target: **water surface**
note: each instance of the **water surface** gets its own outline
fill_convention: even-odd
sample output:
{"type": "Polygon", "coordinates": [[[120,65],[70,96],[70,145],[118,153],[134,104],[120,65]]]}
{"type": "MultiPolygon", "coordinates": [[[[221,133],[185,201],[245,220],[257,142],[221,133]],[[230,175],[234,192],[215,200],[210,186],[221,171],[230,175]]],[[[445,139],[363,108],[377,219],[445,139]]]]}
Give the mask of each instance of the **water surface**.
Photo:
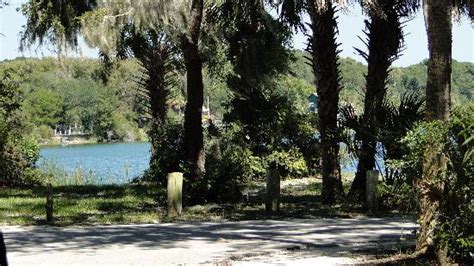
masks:
{"type": "MultiPolygon", "coordinates": [[[[49,147],[42,147],[40,150],[40,158],[38,165],[48,171],[51,165],[64,171],[70,176],[74,176],[78,171],[82,173],[85,179],[92,177],[92,183],[107,184],[120,184],[128,182],[134,178],[140,176],[149,167],[150,151],[150,144],[146,142],[134,142],[130,143],[93,144],[83,145],[77,145],[49,147]]],[[[357,160],[346,160],[341,166],[342,172],[349,173],[355,173],[357,169],[357,160]]],[[[383,161],[379,155],[376,162],[383,167],[383,161]]]]}
{"type": "Polygon", "coordinates": [[[64,169],[68,174],[73,175],[76,171],[81,171],[86,178],[92,176],[95,183],[125,183],[142,174],[148,168],[150,155],[150,144],[145,142],[134,142],[132,143],[91,144],[85,145],[76,145],[52,147],[41,147],[40,152],[40,159],[38,162],[39,167],[48,168],[51,164],[60,169],[64,169]]]}

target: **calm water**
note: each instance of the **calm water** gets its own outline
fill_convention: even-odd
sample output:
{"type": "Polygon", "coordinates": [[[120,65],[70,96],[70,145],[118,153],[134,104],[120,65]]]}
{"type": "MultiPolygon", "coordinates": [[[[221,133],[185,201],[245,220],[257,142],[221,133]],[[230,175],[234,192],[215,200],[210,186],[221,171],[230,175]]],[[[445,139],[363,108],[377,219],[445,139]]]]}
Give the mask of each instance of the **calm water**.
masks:
{"type": "Polygon", "coordinates": [[[73,145],[62,147],[42,147],[40,151],[40,159],[38,163],[39,167],[44,167],[50,163],[54,164],[54,166],[64,170],[70,174],[80,168],[87,177],[91,172],[98,183],[124,183],[142,174],[148,168],[150,155],[150,144],[143,142],[136,142],[134,143],[91,144],[89,145],[73,145]]]}
{"type": "MultiPolygon", "coordinates": [[[[40,151],[41,156],[38,165],[47,168],[49,163],[62,170],[66,171],[70,176],[80,168],[86,178],[92,174],[96,182],[101,183],[125,183],[142,174],[149,167],[150,149],[150,144],[145,142],[136,142],[132,143],[93,144],[87,145],[73,145],[62,147],[42,147],[40,151]]],[[[357,161],[349,160],[342,165],[342,172],[356,173],[357,161]]],[[[383,166],[383,160],[378,158],[378,162],[383,166]]]]}

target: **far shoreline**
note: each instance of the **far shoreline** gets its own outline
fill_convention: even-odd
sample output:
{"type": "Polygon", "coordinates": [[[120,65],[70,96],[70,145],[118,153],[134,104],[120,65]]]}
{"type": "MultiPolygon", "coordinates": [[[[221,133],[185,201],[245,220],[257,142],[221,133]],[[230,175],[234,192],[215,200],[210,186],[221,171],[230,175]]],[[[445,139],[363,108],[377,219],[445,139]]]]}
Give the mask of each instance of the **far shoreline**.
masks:
{"type": "Polygon", "coordinates": [[[65,137],[55,137],[51,138],[46,141],[39,141],[38,145],[39,145],[40,148],[57,147],[77,146],[84,145],[106,144],[123,143],[143,143],[147,142],[148,144],[149,140],[148,139],[128,140],[118,140],[104,141],[100,141],[95,138],[78,138],[76,137],[71,140],[66,140],[64,143],[64,140],[60,140],[65,137]]]}

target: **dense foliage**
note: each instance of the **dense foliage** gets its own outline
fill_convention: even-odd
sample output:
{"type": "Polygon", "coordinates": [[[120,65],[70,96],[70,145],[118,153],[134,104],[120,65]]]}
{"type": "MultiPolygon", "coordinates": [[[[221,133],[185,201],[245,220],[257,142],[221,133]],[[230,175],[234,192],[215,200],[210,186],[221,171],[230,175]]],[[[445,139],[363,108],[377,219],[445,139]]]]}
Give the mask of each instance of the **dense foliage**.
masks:
{"type": "Polygon", "coordinates": [[[135,86],[132,79],[137,73],[136,63],[129,61],[125,62],[116,67],[110,75],[109,82],[105,86],[100,78],[101,66],[97,60],[77,59],[69,59],[65,61],[65,67],[56,60],[51,58],[41,60],[37,59],[22,59],[3,62],[0,66],[0,73],[4,73],[9,69],[14,69],[13,75],[18,84],[19,88],[25,99],[20,110],[27,119],[23,121],[29,126],[37,137],[47,143],[54,129],[65,132],[69,127],[74,127],[76,131],[90,135],[100,140],[137,140],[142,138],[139,128],[141,119],[138,115],[139,105],[137,101],[137,90],[131,89],[135,86]]]}
{"type": "Polygon", "coordinates": [[[19,87],[18,81],[14,78],[15,74],[13,70],[9,69],[0,76],[0,173],[2,173],[0,181],[0,186],[13,184],[20,185],[37,181],[37,173],[32,169],[39,155],[39,147],[35,138],[23,132],[27,132],[27,125],[23,124],[24,117],[20,109],[23,95],[19,87]]]}
{"type": "MultiPolygon", "coordinates": [[[[15,70],[11,73],[17,81],[21,91],[24,95],[23,114],[26,118],[25,122],[34,128],[37,137],[46,138],[52,134],[52,130],[61,125],[74,126],[75,124],[85,132],[99,139],[107,140],[107,131],[112,133],[111,139],[141,139],[144,135],[137,129],[145,127],[149,118],[138,96],[138,87],[134,80],[141,76],[138,66],[132,59],[114,64],[107,85],[102,82],[102,67],[98,60],[86,59],[67,59],[64,67],[54,58],[39,59],[17,58],[19,59],[0,62],[0,74],[9,69],[15,70]]],[[[282,79],[278,86],[282,86],[281,94],[298,104],[294,107],[306,112],[307,106],[306,98],[312,91],[313,76],[302,51],[294,51],[296,60],[290,64],[290,72],[294,74],[282,79]]],[[[422,63],[404,68],[393,68],[389,81],[388,100],[395,103],[399,102],[403,95],[412,92],[418,92],[423,98],[426,75],[426,65],[422,63]]],[[[341,104],[351,103],[357,112],[361,110],[364,81],[363,75],[367,69],[364,65],[352,59],[341,59],[341,67],[344,88],[341,93],[341,104]]],[[[473,100],[474,82],[472,76],[474,64],[454,61],[453,66],[453,101],[455,105],[462,105],[473,100]]],[[[231,95],[224,78],[214,75],[208,75],[209,71],[205,71],[206,96],[209,96],[212,115],[221,120],[226,111],[231,95]]],[[[184,107],[184,92],[183,77],[178,77],[179,81],[173,89],[170,102],[176,107],[184,107]]]]}
{"type": "Polygon", "coordinates": [[[429,123],[425,122],[420,124],[403,139],[403,143],[408,148],[408,152],[401,162],[401,170],[404,175],[418,179],[422,177],[423,157],[426,148],[439,154],[446,151],[447,170],[439,175],[436,183],[442,184],[436,190],[439,194],[431,196],[440,202],[441,214],[434,229],[437,245],[447,250],[449,257],[463,261],[472,260],[472,251],[474,247],[474,227],[472,223],[474,219],[474,210],[472,205],[473,197],[474,177],[474,106],[471,102],[471,104],[458,108],[454,111],[452,119],[447,123],[437,121],[429,123]]]}

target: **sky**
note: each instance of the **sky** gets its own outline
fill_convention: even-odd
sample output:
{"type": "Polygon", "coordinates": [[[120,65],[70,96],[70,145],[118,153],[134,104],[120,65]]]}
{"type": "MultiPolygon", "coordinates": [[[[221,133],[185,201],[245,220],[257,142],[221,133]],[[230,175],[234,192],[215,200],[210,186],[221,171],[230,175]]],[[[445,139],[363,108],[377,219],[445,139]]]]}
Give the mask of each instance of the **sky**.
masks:
{"type": "MultiPolygon", "coordinates": [[[[0,54],[0,60],[11,59],[22,56],[29,57],[38,57],[55,55],[50,47],[41,47],[33,46],[30,50],[23,53],[19,52],[19,34],[22,30],[22,26],[26,23],[26,19],[19,13],[15,10],[26,0],[11,0],[9,6],[0,11],[0,54]]],[[[361,57],[355,53],[354,47],[365,48],[357,36],[363,36],[364,22],[365,17],[362,13],[360,8],[353,8],[350,12],[346,13],[340,12],[338,22],[339,31],[338,42],[342,43],[341,48],[343,57],[350,57],[360,61],[364,61],[361,57]]],[[[406,66],[418,63],[428,57],[427,38],[422,14],[420,11],[417,16],[406,23],[405,32],[407,35],[405,39],[406,46],[402,56],[393,64],[396,66],[406,66]]],[[[459,22],[454,22],[453,27],[453,58],[458,61],[467,62],[474,62],[474,25],[469,22],[465,17],[459,22]]],[[[70,55],[74,56],[97,57],[97,49],[90,48],[82,41],[80,41],[80,47],[78,52],[70,55]]],[[[306,38],[301,32],[294,35],[294,48],[301,49],[306,48],[306,38]]]]}

